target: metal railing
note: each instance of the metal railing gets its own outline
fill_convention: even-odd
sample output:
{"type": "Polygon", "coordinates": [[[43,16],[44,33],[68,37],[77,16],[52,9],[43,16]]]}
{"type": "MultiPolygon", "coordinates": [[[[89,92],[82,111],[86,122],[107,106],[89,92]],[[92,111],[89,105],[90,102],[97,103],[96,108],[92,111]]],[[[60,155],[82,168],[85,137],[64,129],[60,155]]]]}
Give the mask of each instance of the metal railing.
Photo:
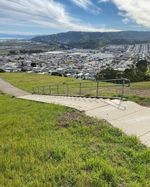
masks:
{"type": "Polygon", "coordinates": [[[128,86],[129,88],[130,84],[130,80],[123,78],[119,79],[113,79],[97,81],[96,82],[92,81],[86,81],[71,83],[55,84],[51,84],[46,86],[34,87],[32,88],[32,92],[33,94],[52,95],[59,96],[57,95],[66,96],[87,97],[93,97],[100,98],[98,97],[107,98],[123,98],[125,93],[125,87],[128,86]]]}

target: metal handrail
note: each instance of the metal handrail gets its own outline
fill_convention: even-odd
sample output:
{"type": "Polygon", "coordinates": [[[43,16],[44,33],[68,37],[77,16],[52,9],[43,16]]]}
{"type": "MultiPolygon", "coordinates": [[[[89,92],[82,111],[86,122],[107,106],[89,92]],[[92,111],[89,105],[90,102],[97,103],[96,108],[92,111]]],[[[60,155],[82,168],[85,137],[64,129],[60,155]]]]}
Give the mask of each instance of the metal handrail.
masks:
{"type": "MultiPolygon", "coordinates": [[[[115,87],[117,86],[121,88],[120,91],[120,97],[123,98],[124,94],[124,90],[125,86],[129,87],[130,85],[130,80],[125,78],[118,78],[116,79],[111,79],[95,81],[88,81],[78,82],[74,83],[70,82],[62,84],[50,84],[46,86],[40,86],[34,87],[32,88],[33,92],[31,93],[36,94],[54,95],[63,95],[70,96],[68,95],[77,96],[82,96],[82,93],[83,89],[94,88],[95,88],[95,97],[99,97],[100,93],[100,88],[115,87]],[[101,83],[112,83],[112,85],[101,85],[101,83]],[[77,93],[73,93],[73,89],[77,89],[76,90],[77,93]],[[64,94],[62,94],[62,91],[64,91],[64,94]],[[48,89],[48,93],[46,92],[48,89]],[[53,93],[55,90],[55,94],[53,93]],[[87,84],[89,85],[86,85],[87,84]]],[[[101,96],[102,98],[102,95],[101,96]]]]}
{"type": "Polygon", "coordinates": [[[123,81],[123,80],[127,82],[130,87],[130,85],[131,81],[129,79],[123,78],[119,78],[121,79],[110,79],[102,80],[94,81],[90,81],[76,82],[70,82],[59,84],[49,84],[45,86],[36,86],[31,88],[36,88],[40,87],[38,88],[43,87],[49,86],[64,85],[70,85],[83,83],[82,84],[88,83],[91,84],[91,83],[104,82],[110,82],[110,83],[114,81],[123,81]]]}

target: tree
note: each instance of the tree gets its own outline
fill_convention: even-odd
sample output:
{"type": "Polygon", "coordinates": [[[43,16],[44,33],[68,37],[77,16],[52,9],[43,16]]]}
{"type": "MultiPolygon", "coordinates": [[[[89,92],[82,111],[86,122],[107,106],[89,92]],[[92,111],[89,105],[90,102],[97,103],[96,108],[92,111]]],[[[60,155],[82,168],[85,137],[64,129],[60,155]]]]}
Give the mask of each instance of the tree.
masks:
{"type": "Polygon", "coordinates": [[[0,69],[0,73],[4,73],[5,71],[2,69],[0,69]]]}
{"type": "Polygon", "coordinates": [[[97,73],[95,77],[97,81],[98,80],[111,79],[113,79],[118,78],[118,74],[122,73],[121,72],[117,70],[115,70],[111,68],[107,68],[103,70],[102,70],[98,73],[97,73]]]}

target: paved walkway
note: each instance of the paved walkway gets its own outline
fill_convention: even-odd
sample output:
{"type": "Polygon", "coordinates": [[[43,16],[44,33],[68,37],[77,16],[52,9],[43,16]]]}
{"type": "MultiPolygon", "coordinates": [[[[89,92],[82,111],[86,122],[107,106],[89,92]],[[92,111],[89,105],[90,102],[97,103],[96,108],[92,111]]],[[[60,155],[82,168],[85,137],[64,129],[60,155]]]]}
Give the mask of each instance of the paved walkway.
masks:
{"type": "Polygon", "coordinates": [[[0,79],[0,90],[4,92],[15,96],[18,98],[35,101],[47,103],[51,103],[63,105],[77,109],[81,111],[85,111],[86,114],[90,116],[95,117],[99,119],[104,119],[111,123],[114,127],[117,127],[123,130],[126,134],[131,135],[135,135],[140,139],[142,143],[150,147],[150,108],[144,107],[141,106],[133,102],[128,101],[124,101],[120,102],[120,100],[101,99],[83,98],[72,97],[56,96],[34,95],[32,95],[28,93],[14,87],[10,84],[0,79]]]}
{"type": "Polygon", "coordinates": [[[12,95],[16,97],[21,96],[28,95],[30,94],[26,92],[13,86],[9,83],[1,79],[0,80],[0,90],[5,93],[8,94],[12,95]]]}
{"type": "Polygon", "coordinates": [[[18,97],[24,99],[37,101],[47,103],[51,103],[63,105],[70,107],[72,107],[81,111],[85,111],[86,114],[90,116],[95,117],[99,119],[104,119],[111,123],[112,125],[121,129],[127,134],[130,135],[135,135],[140,139],[142,143],[150,147],[150,108],[143,107],[133,102],[127,101],[122,101],[121,104],[119,100],[102,99],[80,98],[72,97],[56,96],[34,95],[26,95],[28,96],[18,97]]]}

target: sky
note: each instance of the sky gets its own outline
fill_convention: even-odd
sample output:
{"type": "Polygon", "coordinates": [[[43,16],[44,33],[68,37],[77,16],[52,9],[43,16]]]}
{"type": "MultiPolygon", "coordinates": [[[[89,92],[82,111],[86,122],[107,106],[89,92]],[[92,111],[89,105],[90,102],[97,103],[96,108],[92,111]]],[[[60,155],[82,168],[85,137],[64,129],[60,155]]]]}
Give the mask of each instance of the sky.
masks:
{"type": "Polygon", "coordinates": [[[150,31],[150,0],[0,0],[0,33],[9,34],[39,35],[50,34],[69,31],[79,31],[102,32],[112,32],[128,30],[145,31],[150,31]]]}

